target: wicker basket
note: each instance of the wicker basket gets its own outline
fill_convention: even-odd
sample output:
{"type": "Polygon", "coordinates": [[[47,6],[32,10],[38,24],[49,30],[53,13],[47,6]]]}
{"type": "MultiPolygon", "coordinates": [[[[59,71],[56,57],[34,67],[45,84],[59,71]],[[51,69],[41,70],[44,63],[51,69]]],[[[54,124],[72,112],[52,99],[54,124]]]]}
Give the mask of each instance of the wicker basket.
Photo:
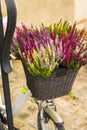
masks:
{"type": "Polygon", "coordinates": [[[73,84],[75,79],[78,72],[78,70],[69,70],[65,68],[61,67],[54,72],[52,74],[49,78],[45,78],[38,76],[32,76],[29,72],[24,64],[23,65],[24,71],[26,76],[27,84],[32,93],[32,96],[40,100],[46,100],[55,98],[66,95],[71,91],[72,87],[73,84]]]}

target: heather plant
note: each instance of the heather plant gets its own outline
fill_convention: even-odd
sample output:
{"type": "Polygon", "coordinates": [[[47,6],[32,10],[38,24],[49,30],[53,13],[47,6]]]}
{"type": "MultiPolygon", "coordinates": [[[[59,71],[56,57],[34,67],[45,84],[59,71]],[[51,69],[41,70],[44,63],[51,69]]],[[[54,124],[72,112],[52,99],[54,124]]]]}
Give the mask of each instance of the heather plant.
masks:
{"type": "Polygon", "coordinates": [[[70,25],[67,21],[63,22],[61,19],[59,22],[49,26],[50,27],[45,27],[43,24],[39,27],[41,28],[34,28],[32,25],[31,28],[29,28],[25,25],[23,24],[15,29],[15,33],[11,47],[11,51],[17,58],[22,60],[22,61],[25,65],[29,71],[33,76],[37,76],[48,77],[56,70],[54,69],[58,69],[59,66],[63,66],[67,68],[67,69],[71,69],[73,70],[78,69],[82,66],[86,64],[87,64],[87,35],[85,32],[85,30],[81,30],[77,29],[76,24],[70,25]]]}
{"type": "Polygon", "coordinates": [[[60,43],[56,37],[56,35],[55,34],[55,38],[52,38],[50,34],[50,31],[47,29],[42,25],[40,28],[40,29],[35,28],[34,30],[33,26],[29,30],[23,23],[21,27],[17,27],[15,31],[15,35],[13,39],[13,42],[11,48],[12,54],[13,52],[15,56],[16,54],[16,57],[21,59],[24,64],[25,64],[29,71],[32,75],[36,75],[44,77],[49,77],[56,67],[58,67],[60,62],[61,62],[62,52],[62,47],[60,43]]]}
{"type": "Polygon", "coordinates": [[[68,21],[64,21],[64,23],[62,19],[57,23],[52,24],[48,27],[47,28],[49,29],[52,36],[53,37],[55,37],[56,34],[58,39],[62,44],[62,48],[63,60],[61,64],[63,66],[68,68],[69,69],[77,69],[81,67],[83,65],[87,64],[87,35],[84,29],[83,30],[79,30],[76,26],[76,24],[75,22],[72,26],[68,21]]]}
{"type": "Polygon", "coordinates": [[[46,28],[50,30],[51,35],[53,35],[54,31],[57,35],[59,39],[63,33],[66,33],[67,35],[71,32],[72,26],[68,21],[63,21],[61,18],[58,23],[51,24],[49,27],[46,28]]]}
{"type": "Polygon", "coordinates": [[[68,35],[64,32],[61,37],[60,40],[62,42],[63,54],[63,58],[62,65],[67,67],[69,69],[77,69],[81,67],[83,65],[87,64],[87,43],[86,39],[85,30],[78,30],[76,27],[76,23],[75,23],[72,28],[70,33],[68,35]]]}

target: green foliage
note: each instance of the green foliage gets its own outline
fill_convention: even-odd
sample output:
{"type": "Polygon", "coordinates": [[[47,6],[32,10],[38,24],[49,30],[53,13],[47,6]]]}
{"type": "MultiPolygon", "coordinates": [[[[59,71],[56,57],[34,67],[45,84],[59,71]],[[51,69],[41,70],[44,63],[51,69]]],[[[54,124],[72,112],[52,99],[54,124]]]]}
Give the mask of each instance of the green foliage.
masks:
{"type": "Polygon", "coordinates": [[[52,24],[48,27],[47,27],[50,31],[51,34],[53,34],[54,30],[56,32],[59,38],[60,38],[63,33],[69,34],[72,28],[72,27],[69,22],[65,21],[63,23],[63,20],[61,18],[60,21],[57,23],[52,24]]]}

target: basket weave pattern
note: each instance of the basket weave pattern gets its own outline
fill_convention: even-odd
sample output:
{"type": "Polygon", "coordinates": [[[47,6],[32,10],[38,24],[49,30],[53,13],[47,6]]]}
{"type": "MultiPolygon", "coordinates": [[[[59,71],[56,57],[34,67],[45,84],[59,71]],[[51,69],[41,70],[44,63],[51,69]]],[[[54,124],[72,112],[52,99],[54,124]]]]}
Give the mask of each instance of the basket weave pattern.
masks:
{"type": "Polygon", "coordinates": [[[65,68],[60,68],[55,71],[52,74],[49,78],[45,78],[38,76],[32,76],[24,65],[23,63],[24,71],[26,76],[27,84],[32,93],[32,96],[40,100],[46,100],[55,98],[66,95],[71,91],[72,87],[73,84],[75,79],[78,72],[78,70],[69,70],[65,68]]]}

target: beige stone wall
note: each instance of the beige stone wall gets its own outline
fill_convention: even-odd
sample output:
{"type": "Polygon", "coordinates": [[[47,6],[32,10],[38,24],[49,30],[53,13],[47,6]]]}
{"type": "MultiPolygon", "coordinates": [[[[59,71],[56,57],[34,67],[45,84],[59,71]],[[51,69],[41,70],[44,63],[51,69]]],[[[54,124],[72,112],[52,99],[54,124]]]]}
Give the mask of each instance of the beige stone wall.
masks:
{"type": "Polygon", "coordinates": [[[78,20],[87,19],[87,0],[75,0],[75,19],[78,20]]]}
{"type": "Polygon", "coordinates": [[[87,0],[75,0],[75,20],[78,21],[79,25],[78,23],[78,27],[82,28],[86,28],[87,30],[87,0]]]}
{"type": "Polygon", "coordinates": [[[18,20],[17,18],[18,23],[22,22],[27,24],[29,25],[31,24],[36,25],[40,25],[41,23],[45,23],[46,25],[56,22],[61,18],[66,19],[70,21],[73,21],[75,14],[74,9],[75,11],[75,5],[74,0],[16,0],[17,8],[18,16],[18,20]]]}
{"type": "MultiPolygon", "coordinates": [[[[82,23],[82,27],[85,26],[86,28],[87,24],[87,0],[14,0],[16,1],[17,9],[17,23],[21,23],[22,22],[27,24],[28,25],[32,24],[35,25],[40,25],[42,23],[46,24],[46,25],[56,22],[61,18],[65,19],[71,22],[76,21],[74,20],[81,21],[79,20],[83,21],[80,23],[82,23]]],[[[2,9],[3,9],[3,16],[7,15],[6,14],[6,9],[5,4],[2,9]]],[[[2,2],[6,0],[1,0],[2,4],[3,3],[5,2],[2,2]]]]}

